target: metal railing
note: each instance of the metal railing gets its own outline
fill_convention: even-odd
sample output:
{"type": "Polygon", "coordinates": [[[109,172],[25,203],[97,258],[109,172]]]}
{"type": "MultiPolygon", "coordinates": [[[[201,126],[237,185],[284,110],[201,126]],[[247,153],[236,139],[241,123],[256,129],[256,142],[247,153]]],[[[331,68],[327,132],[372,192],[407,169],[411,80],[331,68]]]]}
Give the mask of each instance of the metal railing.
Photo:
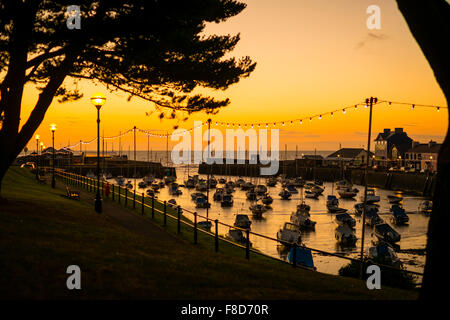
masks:
{"type": "MultiPolygon", "coordinates": [[[[177,222],[177,234],[181,234],[181,224],[192,228],[194,237],[194,244],[198,244],[198,231],[214,238],[215,242],[215,251],[219,252],[219,240],[245,250],[245,255],[246,259],[250,259],[250,252],[281,262],[292,264],[293,267],[298,267],[311,270],[312,269],[296,263],[296,246],[301,247],[326,256],[331,256],[358,263],[366,263],[366,262],[339,254],[308,247],[303,245],[299,246],[295,243],[289,242],[275,238],[221,222],[217,219],[213,219],[183,208],[179,206],[169,205],[167,201],[160,201],[155,196],[148,197],[143,192],[140,196],[142,201],[136,200],[136,190],[129,192],[127,188],[110,184],[110,190],[111,200],[120,202],[124,201],[125,206],[128,206],[128,201],[132,201],[133,209],[136,209],[138,204],[141,210],[141,215],[145,216],[145,208],[150,209],[152,219],[154,219],[156,213],[162,215],[163,219],[163,225],[167,227],[167,217],[177,222]],[[288,247],[294,247],[293,254],[292,263],[262,252],[251,247],[250,236],[254,237],[258,237],[273,241],[288,247]],[[244,244],[237,243],[219,235],[219,225],[233,229],[240,230],[246,234],[246,240],[244,244]],[[209,221],[216,227],[213,233],[198,226],[198,221],[199,217],[205,221],[209,221]],[[192,216],[192,220],[182,219],[182,213],[187,213],[192,216]],[[145,199],[151,199],[151,205],[147,204],[145,199]],[[159,206],[163,209],[158,209],[159,206]]],[[[90,192],[96,192],[97,182],[97,178],[90,178],[73,173],[57,170],[55,174],[67,184],[82,188],[90,192]]],[[[423,273],[413,271],[399,268],[374,262],[369,262],[373,265],[418,276],[423,277],[423,273]]],[[[100,185],[101,191],[104,196],[105,181],[101,180],[100,185]]],[[[421,283],[416,284],[421,286],[421,283]]]]}

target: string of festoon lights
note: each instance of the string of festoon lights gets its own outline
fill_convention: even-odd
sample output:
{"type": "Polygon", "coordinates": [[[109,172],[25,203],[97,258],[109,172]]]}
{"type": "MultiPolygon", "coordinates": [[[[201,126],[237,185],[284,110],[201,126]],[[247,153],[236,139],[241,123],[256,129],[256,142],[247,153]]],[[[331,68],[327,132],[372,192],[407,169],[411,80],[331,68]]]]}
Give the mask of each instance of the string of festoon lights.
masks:
{"type": "MultiPolygon", "coordinates": [[[[332,117],[339,113],[346,114],[348,111],[368,108],[370,106],[365,102],[363,102],[344,107],[337,108],[331,111],[305,116],[299,118],[270,122],[252,122],[248,123],[238,122],[231,122],[215,121],[211,120],[211,124],[218,127],[233,128],[256,128],[261,129],[273,128],[298,125],[302,125],[306,122],[311,122],[314,120],[321,120],[326,117],[334,118],[332,117]]],[[[208,125],[208,121],[204,121],[199,125],[192,127],[189,129],[178,129],[169,133],[170,132],[160,133],[164,130],[150,130],[133,127],[118,135],[105,137],[101,137],[101,139],[110,140],[121,138],[131,133],[135,130],[144,134],[150,137],[161,138],[167,138],[170,136],[176,136],[188,134],[194,130],[208,125]]],[[[372,106],[383,104],[390,106],[410,106],[412,111],[416,108],[435,108],[438,113],[442,109],[448,109],[448,107],[415,103],[403,102],[397,102],[389,100],[384,100],[380,99],[372,106]]],[[[66,146],[66,148],[75,148],[81,144],[86,145],[97,141],[97,137],[88,141],[80,141],[74,145],[66,146]]]]}

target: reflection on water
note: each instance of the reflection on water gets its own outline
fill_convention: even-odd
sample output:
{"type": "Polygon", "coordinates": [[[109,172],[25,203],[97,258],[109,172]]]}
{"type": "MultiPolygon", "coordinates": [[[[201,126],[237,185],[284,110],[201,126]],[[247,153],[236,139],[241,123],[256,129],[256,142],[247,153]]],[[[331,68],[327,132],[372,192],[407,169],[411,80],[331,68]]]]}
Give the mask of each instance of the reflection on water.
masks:
{"type": "MultiPolygon", "coordinates": [[[[354,215],[354,206],[359,200],[365,187],[355,185],[360,191],[355,199],[339,199],[339,206],[345,208],[356,220],[356,234],[358,240],[354,248],[342,248],[337,244],[334,231],[337,226],[334,220],[334,214],[328,214],[326,207],[326,199],[329,194],[338,195],[330,183],[324,183],[325,192],[316,200],[307,198],[305,202],[311,206],[311,219],[317,222],[315,231],[307,231],[303,233],[302,240],[307,247],[340,254],[355,258],[359,257],[361,246],[362,218],[354,215]]],[[[249,209],[251,203],[246,198],[245,192],[235,187],[234,198],[234,206],[230,208],[222,208],[219,202],[213,201],[214,188],[210,193],[211,208],[209,210],[209,218],[217,219],[226,224],[233,225],[236,213],[248,214],[252,221],[251,230],[257,233],[276,238],[276,233],[290,218],[291,212],[295,211],[300,198],[299,194],[294,194],[290,200],[281,200],[279,194],[281,187],[279,182],[276,187],[269,187],[268,191],[274,200],[269,211],[263,214],[263,219],[254,219],[249,209]]],[[[400,249],[424,249],[426,245],[426,234],[429,217],[417,212],[419,204],[425,198],[403,194],[402,204],[409,216],[409,224],[404,226],[392,226],[401,234],[400,249]]],[[[206,209],[195,208],[195,203],[191,199],[191,193],[198,192],[193,189],[182,188],[183,195],[177,196],[169,195],[168,188],[164,187],[158,194],[159,200],[167,200],[175,198],[178,204],[191,211],[196,211],[201,215],[206,215],[206,209]]],[[[337,274],[340,267],[349,263],[345,259],[313,253],[315,265],[318,271],[333,274],[337,274]]],[[[251,241],[254,248],[274,257],[287,258],[287,252],[278,246],[276,242],[261,237],[251,236],[251,241]]],[[[425,256],[415,252],[398,253],[398,257],[402,260],[408,270],[423,272],[425,256]]],[[[392,225],[390,221],[391,214],[389,210],[390,205],[387,200],[387,195],[393,194],[393,191],[376,189],[377,194],[381,197],[379,214],[385,221],[392,225]]],[[[366,226],[365,233],[365,250],[377,239],[372,234],[372,229],[366,226]]],[[[186,174],[183,169],[177,168],[178,183],[183,185],[186,174]]],[[[228,233],[228,228],[219,225],[219,235],[228,233]]],[[[253,178],[253,183],[265,184],[265,179],[259,179],[253,178]]],[[[238,180],[236,176],[227,179],[238,180]]],[[[216,180],[222,176],[215,176],[216,180]]],[[[144,189],[138,189],[140,193],[144,189]]],[[[190,214],[185,216],[190,218],[190,214]]]]}

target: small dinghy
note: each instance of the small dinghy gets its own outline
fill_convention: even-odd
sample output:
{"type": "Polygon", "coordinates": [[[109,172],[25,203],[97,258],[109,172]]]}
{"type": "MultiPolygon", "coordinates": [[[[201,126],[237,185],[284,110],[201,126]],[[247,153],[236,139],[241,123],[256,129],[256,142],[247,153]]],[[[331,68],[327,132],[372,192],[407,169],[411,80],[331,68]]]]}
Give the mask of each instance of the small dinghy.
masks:
{"type": "Polygon", "coordinates": [[[337,214],[335,217],[335,222],[340,226],[347,226],[351,228],[354,228],[356,225],[356,220],[347,213],[343,213],[341,214],[337,214]]]}
{"type": "Polygon", "coordinates": [[[392,222],[393,223],[397,225],[401,225],[405,224],[409,222],[409,218],[404,209],[397,204],[395,204],[391,206],[391,210],[393,214],[393,216],[391,220],[392,222]]]}
{"type": "Polygon", "coordinates": [[[389,224],[383,223],[384,224],[379,224],[374,226],[374,233],[377,238],[381,241],[383,241],[391,244],[395,244],[395,243],[400,241],[401,237],[399,233],[392,228],[389,224]]]}
{"type": "Polygon", "coordinates": [[[297,209],[297,211],[292,213],[290,217],[290,219],[291,223],[295,224],[306,230],[314,230],[315,228],[316,222],[311,220],[310,217],[309,210],[301,210],[297,209]]]}
{"type": "Polygon", "coordinates": [[[217,181],[221,184],[226,184],[226,179],[222,178],[221,178],[217,181]]]}
{"type": "Polygon", "coordinates": [[[133,184],[130,182],[132,181],[128,181],[125,186],[127,187],[125,188],[132,189],[133,188],[133,184]]]}
{"type": "Polygon", "coordinates": [[[288,184],[286,188],[291,194],[298,194],[298,190],[296,188],[293,184],[288,184]]]}
{"type": "Polygon", "coordinates": [[[181,195],[182,193],[183,192],[179,189],[179,185],[176,183],[174,182],[169,185],[169,194],[172,195],[181,195]]]}
{"type": "MultiPolygon", "coordinates": [[[[375,203],[380,201],[380,196],[376,195],[375,190],[371,188],[369,189],[367,189],[367,203],[375,203]]],[[[360,198],[363,203],[364,201],[364,192],[360,198]]]]}

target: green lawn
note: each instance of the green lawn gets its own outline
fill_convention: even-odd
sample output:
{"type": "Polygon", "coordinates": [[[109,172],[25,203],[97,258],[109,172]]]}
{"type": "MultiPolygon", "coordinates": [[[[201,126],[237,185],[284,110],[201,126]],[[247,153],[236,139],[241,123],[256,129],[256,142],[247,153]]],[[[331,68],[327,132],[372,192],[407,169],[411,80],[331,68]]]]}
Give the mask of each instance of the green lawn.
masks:
{"type": "MultiPolygon", "coordinates": [[[[47,185],[38,185],[27,169],[11,168],[4,180],[1,194],[8,202],[0,204],[0,298],[75,298],[80,299],[102,298],[201,299],[416,299],[418,293],[385,287],[380,290],[369,291],[363,282],[353,279],[340,277],[299,269],[252,253],[250,261],[246,260],[242,250],[221,242],[219,254],[214,252],[214,242],[211,237],[199,233],[199,244],[194,246],[192,231],[189,227],[182,227],[182,234],[176,239],[158,236],[142,236],[120,226],[105,214],[99,215],[94,212],[92,203],[70,200],[61,196],[64,192],[58,189],[54,190],[47,185]],[[72,264],[79,265],[82,271],[82,290],[69,291],[66,287],[66,267],[72,264]]],[[[156,214],[155,226],[175,235],[177,226],[171,219],[165,228],[160,225],[162,218],[156,214]]],[[[129,214],[140,214],[139,205],[135,213],[129,208],[129,214]]],[[[150,211],[146,210],[146,218],[151,222],[150,211]]]]}

